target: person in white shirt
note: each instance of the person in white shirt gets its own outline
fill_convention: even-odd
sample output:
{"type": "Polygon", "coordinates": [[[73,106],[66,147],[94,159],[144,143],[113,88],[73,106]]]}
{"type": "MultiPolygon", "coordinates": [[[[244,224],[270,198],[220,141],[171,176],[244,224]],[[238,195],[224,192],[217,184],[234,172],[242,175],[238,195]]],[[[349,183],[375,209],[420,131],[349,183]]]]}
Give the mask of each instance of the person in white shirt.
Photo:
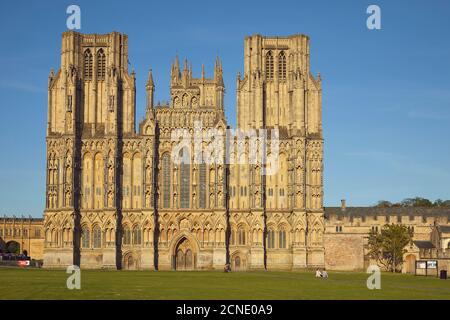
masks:
{"type": "Polygon", "coordinates": [[[324,278],[328,278],[328,274],[326,270],[324,269],[322,272],[322,277],[324,278]]]}
{"type": "Polygon", "coordinates": [[[316,269],[315,277],[319,277],[318,278],[322,277],[322,273],[321,273],[320,269],[316,269]]]}

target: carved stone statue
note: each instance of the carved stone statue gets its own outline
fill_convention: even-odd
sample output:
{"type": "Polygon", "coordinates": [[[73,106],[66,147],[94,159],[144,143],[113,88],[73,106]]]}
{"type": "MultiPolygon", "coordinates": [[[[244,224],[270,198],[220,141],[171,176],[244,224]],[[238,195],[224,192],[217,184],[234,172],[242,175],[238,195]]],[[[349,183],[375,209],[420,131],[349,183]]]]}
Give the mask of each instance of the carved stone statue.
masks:
{"type": "Polygon", "coordinates": [[[222,184],[223,180],[223,171],[222,166],[219,166],[218,169],[218,183],[221,184],[222,184]]]}
{"type": "Polygon", "coordinates": [[[67,184],[71,184],[72,182],[72,167],[70,166],[68,166],[66,170],[66,182],[67,184]]]}
{"type": "Polygon", "coordinates": [[[296,173],[296,183],[301,183],[302,179],[303,171],[301,167],[299,166],[297,166],[296,173]]]}
{"type": "Polygon", "coordinates": [[[214,208],[215,204],[214,206],[214,194],[212,193],[210,193],[210,198],[209,196],[210,200],[210,208],[214,208]]]}
{"type": "Polygon", "coordinates": [[[177,201],[177,194],[176,191],[173,195],[173,206],[176,208],[178,204],[177,201]]]}
{"type": "Polygon", "coordinates": [[[261,205],[261,195],[258,190],[255,195],[255,207],[260,207],[261,205]]]}
{"type": "Polygon", "coordinates": [[[218,193],[218,201],[217,205],[218,207],[222,207],[223,205],[223,194],[220,190],[218,193]]]}
{"type": "Polygon", "coordinates": [[[151,207],[151,198],[150,191],[147,191],[145,195],[145,203],[147,208],[150,207],[151,207]]]}
{"type": "Polygon", "coordinates": [[[114,162],[110,157],[108,164],[108,182],[110,183],[114,183],[114,162]]]}
{"type": "Polygon", "coordinates": [[[183,95],[182,100],[182,105],[183,107],[187,107],[189,102],[188,101],[188,97],[185,93],[185,95],[183,95]]]}
{"type": "Polygon", "coordinates": [[[211,184],[215,183],[215,172],[214,170],[210,170],[210,182],[211,184]]]}
{"type": "Polygon", "coordinates": [[[192,103],[192,107],[197,107],[198,105],[198,101],[196,97],[193,97],[192,100],[191,105],[192,103]]]}
{"type": "Polygon", "coordinates": [[[176,97],[175,97],[173,101],[174,107],[180,107],[180,100],[178,96],[176,97]]]}
{"type": "Polygon", "coordinates": [[[108,194],[108,207],[111,207],[109,208],[113,207],[113,193],[110,191],[108,194]]]}
{"type": "Polygon", "coordinates": [[[260,184],[261,178],[261,171],[259,166],[258,165],[255,169],[255,184],[258,185],[260,184]]]}
{"type": "Polygon", "coordinates": [[[297,207],[300,207],[304,205],[303,202],[303,195],[300,189],[296,194],[296,203],[297,207]]]}
{"type": "Polygon", "coordinates": [[[152,169],[151,171],[151,167],[147,167],[146,170],[146,183],[148,184],[152,183],[151,175],[152,169]]]}
{"type": "Polygon", "coordinates": [[[65,203],[66,207],[69,207],[71,204],[71,192],[69,191],[66,192],[66,196],[65,203]]]}
{"type": "Polygon", "coordinates": [[[189,220],[187,219],[182,219],[180,222],[180,229],[189,229],[189,220]]]}

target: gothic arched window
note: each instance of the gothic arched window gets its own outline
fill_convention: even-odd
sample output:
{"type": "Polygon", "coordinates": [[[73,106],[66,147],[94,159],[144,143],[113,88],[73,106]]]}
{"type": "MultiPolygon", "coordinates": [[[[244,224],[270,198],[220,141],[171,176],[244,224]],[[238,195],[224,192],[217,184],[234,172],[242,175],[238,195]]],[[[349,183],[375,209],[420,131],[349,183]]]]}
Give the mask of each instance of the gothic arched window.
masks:
{"type": "Polygon", "coordinates": [[[93,231],[93,247],[96,248],[101,248],[101,231],[100,227],[96,226],[93,231]]]}
{"type": "Polygon", "coordinates": [[[282,229],[282,230],[279,231],[279,248],[286,248],[286,231],[282,229]]]}
{"type": "Polygon", "coordinates": [[[86,80],[90,80],[92,79],[93,69],[93,57],[91,51],[88,49],[87,49],[84,54],[84,79],[86,80]]]}
{"type": "Polygon", "coordinates": [[[134,227],[133,232],[133,244],[137,244],[135,245],[141,244],[141,231],[138,227],[134,227]]]}
{"type": "Polygon", "coordinates": [[[281,51],[278,57],[278,78],[281,80],[285,80],[286,78],[286,57],[284,51],[281,51]]]}
{"type": "Polygon", "coordinates": [[[99,80],[103,80],[105,79],[106,69],[106,56],[102,48],[97,53],[97,79],[99,80]]]}
{"type": "Polygon", "coordinates": [[[129,227],[125,227],[124,229],[123,240],[123,244],[126,245],[130,245],[131,243],[131,232],[129,227]]]}
{"type": "Polygon", "coordinates": [[[272,248],[275,248],[275,234],[274,230],[269,229],[268,234],[268,244],[267,242],[268,248],[274,249],[272,248]]]}
{"type": "Polygon", "coordinates": [[[83,248],[89,248],[90,246],[90,231],[87,227],[83,227],[82,229],[81,242],[83,248]]]}
{"type": "Polygon", "coordinates": [[[199,167],[199,180],[200,184],[199,201],[199,207],[202,208],[206,208],[206,165],[205,163],[201,163],[199,167]]]}
{"type": "Polygon", "coordinates": [[[246,243],[245,231],[243,227],[239,227],[238,232],[238,244],[241,245],[245,245],[246,243]]]}
{"type": "Polygon", "coordinates": [[[169,208],[170,206],[170,178],[171,174],[170,169],[170,158],[168,153],[165,153],[162,157],[162,176],[163,174],[162,197],[163,201],[162,206],[164,208],[169,208]]]}
{"type": "MultiPolygon", "coordinates": [[[[184,157],[183,153],[185,150],[183,148],[180,152],[180,158],[182,162],[181,161],[180,168],[180,207],[183,208],[189,208],[190,198],[190,165],[189,160],[184,160],[183,161],[184,157]]],[[[187,156],[186,159],[190,158],[191,157],[187,156]]]]}
{"type": "Polygon", "coordinates": [[[266,76],[268,80],[272,80],[273,79],[274,71],[274,65],[273,56],[271,51],[268,51],[266,55],[265,67],[266,71],[266,76]]]}

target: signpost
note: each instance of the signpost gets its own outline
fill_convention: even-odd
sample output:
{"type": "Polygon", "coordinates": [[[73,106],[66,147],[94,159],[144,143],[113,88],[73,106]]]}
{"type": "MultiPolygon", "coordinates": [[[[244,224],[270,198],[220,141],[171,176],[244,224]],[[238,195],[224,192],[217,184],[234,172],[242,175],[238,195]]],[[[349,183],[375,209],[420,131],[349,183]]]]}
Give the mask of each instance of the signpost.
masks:
{"type": "Polygon", "coordinates": [[[431,269],[433,272],[433,274],[437,275],[438,264],[437,260],[420,260],[416,261],[416,266],[415,275],[423,275],[428,276],[429,274],[428,270],[431,269]]]}

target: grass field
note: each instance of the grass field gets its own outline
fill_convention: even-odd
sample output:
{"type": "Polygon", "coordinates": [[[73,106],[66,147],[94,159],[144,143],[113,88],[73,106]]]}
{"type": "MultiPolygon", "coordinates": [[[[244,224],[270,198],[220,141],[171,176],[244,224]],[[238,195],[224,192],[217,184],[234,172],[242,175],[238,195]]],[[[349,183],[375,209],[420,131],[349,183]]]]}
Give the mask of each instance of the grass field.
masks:
{"type": "Polygon", "coordinates": [[[440,280],[436,278],[384,273],[381,277],[381,290],[368,290],[366,286],[367,273],[331,272],[328,280],[314,278],[313,272],[265,272],[227,273],[208,271],[197,272],[143,271],[107,271],[81,270],[81,290],[68,290],[66,286],[67,274],[62,270],[0,268],[0,299],[450,299],[450,280],[440,280]]]}

